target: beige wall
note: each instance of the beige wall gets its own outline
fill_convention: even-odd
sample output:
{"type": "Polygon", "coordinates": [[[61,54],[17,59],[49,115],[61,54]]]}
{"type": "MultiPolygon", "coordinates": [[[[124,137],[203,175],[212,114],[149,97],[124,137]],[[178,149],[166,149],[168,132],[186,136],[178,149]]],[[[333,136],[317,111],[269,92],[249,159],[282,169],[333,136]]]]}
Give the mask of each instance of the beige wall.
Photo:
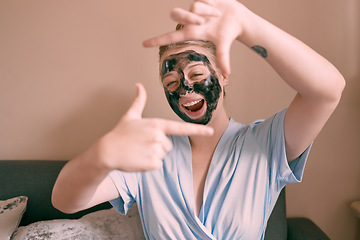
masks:
{"type": "MultiPolygon", "coordinates": [[[[74,1],[2,0],[0,4],[0,159],[70,159],[82,151],[114,125],[130,104],[135,94],[134,81],[143,82],[148,91],[148,102],[143,116],[177,119],[167,105],[157,78],[157,51],[153,49],[142,49],[142,39],[174,29],[174,23],[169,21],[168,10],[175,5],[188,6],[191,0],[125,1],[102,1],[84,0],[74,1]]],[[[302,183],[288,186],[288,215],[293,216],[306,216],[312,219],[334,240],[355,239],[355,219],[349,208],[349,202],[360,198],[360,162],[356,151],[359,147],[360,94],[358,94],[360,77],[359,18],[360,8],[358,0],[344,0],[290,1],[286,0],[258,1],[246,0],[245,4],[267,19],[301,39],[334,63],[347,79],[347,86],[340,105],[314,144],[302,183]]],[[[258,118],[264,118],[287,106],[294,94],[262,59],[239,44],[233,46],[231,84],[228,88],[226,103],[229,115],[240,121],[247,123],[258,118]]]]}

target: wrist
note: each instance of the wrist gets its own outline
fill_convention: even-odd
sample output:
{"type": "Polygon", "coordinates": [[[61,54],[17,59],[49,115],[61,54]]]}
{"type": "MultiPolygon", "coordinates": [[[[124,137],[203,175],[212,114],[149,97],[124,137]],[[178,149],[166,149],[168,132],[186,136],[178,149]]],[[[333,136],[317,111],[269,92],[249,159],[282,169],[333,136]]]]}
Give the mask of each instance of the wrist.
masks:
{"type": "Polygon", "coordinates": [[[106,150],[103,138],[101,138],[96,142],[88,149],[85,152],[78,156],[79,160],[83,162],[84,166],[87,166],[92,169],[98,174],[101,175],[107,175],[113,168],[110,163],[107,159],[106,154],[106,150]]]}
{"type": "Polygon", "coordinates": [[[253,12],[247,8],[246,9],[245,7],[240,10],[237,11],[238,19],[238,23],[240,27],[241,30],[239,35],[237,36],[236,40],[237,40],[251,48],[254,44],[257,44],[258,38],[258,31],[259,31],[262,19],[257,15],[253,12]]]}

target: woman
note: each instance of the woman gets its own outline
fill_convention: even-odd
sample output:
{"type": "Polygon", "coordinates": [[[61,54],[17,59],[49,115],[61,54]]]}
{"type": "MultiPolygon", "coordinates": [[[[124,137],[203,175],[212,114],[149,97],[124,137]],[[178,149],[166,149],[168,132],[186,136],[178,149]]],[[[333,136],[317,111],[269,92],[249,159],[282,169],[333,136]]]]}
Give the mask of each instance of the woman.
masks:
{"type": "Polygon", "coordinates": [[[344,79],[334,66],[298,40],[262,19],[235,0],[203,0],[194,2],[190,10],[175,9],[172,13],[172,18],[184,25],[183,29],[143,42],[146,47],[165,45],[160,48],[160,74],[167,100],[176,114],[187,123],[181,123],[158,119],[143,119],[141,115],[146,101],[146,94],[142,85],[137,84],[138,94],[132,105],[115,128],[95,143],[85,152],[68,163],[61,172],[54,187],[52,199],[54,206],[62,211],[70,213],[85,209],[105,201],[110,201],[119,212],[126,213],[133,203],[137,203],[143,224],[145,236],[150,239],[263,239],[267,221],[280,191],[287,183],[300,181],[310,146],[338,104],[345,84],[344,79]],[[248,46],[262,56],[297,93],[288,108],[263,121],[258,121],[246,126],[228,118],[223,105],[224,87],[228,84],[230,71],[229,64],[229,50],[234,39],[248,46]]]}

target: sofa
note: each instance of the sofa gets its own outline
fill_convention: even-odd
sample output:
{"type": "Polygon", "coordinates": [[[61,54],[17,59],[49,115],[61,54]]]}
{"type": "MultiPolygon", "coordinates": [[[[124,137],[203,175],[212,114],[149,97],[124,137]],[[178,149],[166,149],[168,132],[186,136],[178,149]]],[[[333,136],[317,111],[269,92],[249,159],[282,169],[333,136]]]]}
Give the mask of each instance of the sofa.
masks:
{"type": "MultiPolygon", "coordinates": [[[[24,206],[19,207],[17,217],[8,234],[13,240],[24,239],[124,239],[144,239],[140,218],[137,212],[136,206],[132,207],[126,216],[117,213],[108,202],[99,205],[89,209],[73,214],[66,214],[59,211],[52,206],[51,201],[51,191],[59,172],[67,161],[33,160],[0,160],[0,204],[3,203],[2,212],[0,207],[0,223],[4,222],[6,223],[10,222],[10,217],[5,215],[12,211],[16,212],[15,206],[24,206]],[[15,198],[17,204],[3,204],[15,198]],[[16,197],[24,196],[21,199],[16,197]]],[[[313,222],[310,219],[301,217],[297,218],[286,218],[286,209],[285,188],[281,193],[269,220],[265,235],[265,240],[281,240],[285,239],[296,240],[325,240],[329,239],[325,233],[313,222]]],[[[4,226],[0,224],[0,230],[4,233],[4,226]]]]}

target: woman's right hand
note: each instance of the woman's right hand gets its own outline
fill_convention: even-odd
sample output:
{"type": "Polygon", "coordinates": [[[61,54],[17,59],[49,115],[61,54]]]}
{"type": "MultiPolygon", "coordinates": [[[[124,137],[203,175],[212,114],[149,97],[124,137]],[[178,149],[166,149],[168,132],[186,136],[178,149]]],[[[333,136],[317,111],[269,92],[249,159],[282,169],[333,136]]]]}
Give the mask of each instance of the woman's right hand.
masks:
{"type": "Polygon", "coordinates": [[[115,169],[132,172],[139,171],[146,171],[158,169],[162,166],[162,160],[166,153],[172,149],[172,143],[166,134],[179,135],[198,135],[211,136],[214,130],[210,127],[196,124],[173,121],[163,119],[149,118],[142,118],[142,114],[146,103],[146,92],[143,84],[137,84],[137,95],[131,106],[118,123],[115,128],[100,139],[94,146],[97,152],[97,161],[109,170],[115,169]]]}

